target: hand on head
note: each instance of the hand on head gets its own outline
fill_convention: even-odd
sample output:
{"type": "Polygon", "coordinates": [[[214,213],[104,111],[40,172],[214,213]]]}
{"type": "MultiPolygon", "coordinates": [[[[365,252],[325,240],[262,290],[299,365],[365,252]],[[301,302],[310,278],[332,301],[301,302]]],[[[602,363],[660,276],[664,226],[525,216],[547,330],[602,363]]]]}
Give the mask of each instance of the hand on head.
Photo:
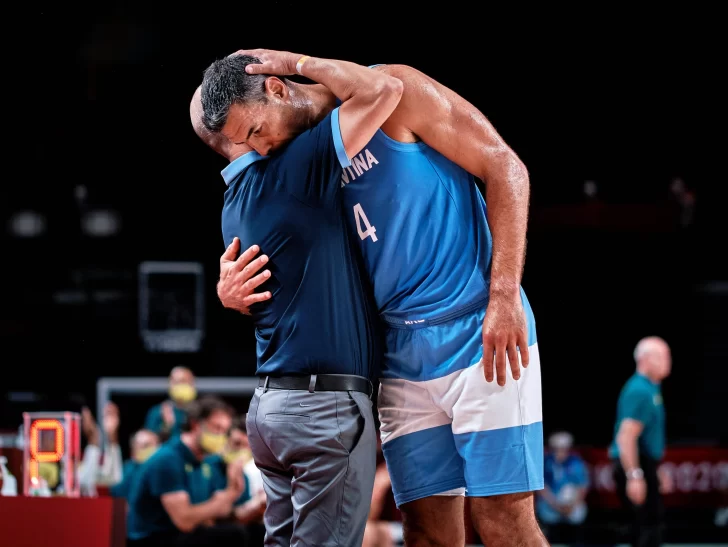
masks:
{"type": "Polygon", "coordinates": [[[290,52],[262,49],[254,49],[252,50],[238,50],[230,56],[243,55],[257,59],[260,63],[248,64],[244,70],[249,74],[261,74],[285,76],[292,75],[297,73],[297,63],[304,56],[290,52]]]}

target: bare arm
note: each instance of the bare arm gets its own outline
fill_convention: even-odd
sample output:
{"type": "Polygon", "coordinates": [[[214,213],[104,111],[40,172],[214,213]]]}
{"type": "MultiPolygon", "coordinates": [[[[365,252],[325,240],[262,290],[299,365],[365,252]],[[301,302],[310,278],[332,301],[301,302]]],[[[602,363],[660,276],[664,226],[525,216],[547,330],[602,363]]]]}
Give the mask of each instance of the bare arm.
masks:
{"type": "Polygon", "coordinates": [[[639,462],[638,441],[643,429],[643,424],[636,420],[629,418],[622,419],[616,440],[619,450],[620,461],[624,470],[627,472],[639,468],[639,462]]]}
{"type": "Polygon", "coordinates": [[[339,113],[339,121],[344,147],[349,158],[359,153],[389,117],[397,106],[403,93],[403,84],[399,79],[385,73],[371,70],[366,67],[346,61],[317,58],[312,57],[304,62],[301,71],[302,75],[325,86],[342,101],[339,113]]]}
{"type": "Polygon", "coordinates": [[[485,379],[489,382],[494,381],[494,370],[499,385],[505,385],[508,361],[514,381],[520,379],[520,364],[529,365],[528,329],[520,295],[520,284],[524,263],[530,187],[528,173],[524,165],[484,116],[476,108],[454,92],[413,68],[394,64],[380,69],[397,77],[404,85],[403,97],[394,113],[382,127],[383,131],[396,140],[420,139],[446,157],[486,183],[486,194],[488,218],[493,238],[491,270],[490,298],[483,326],[483,362],[485,379]]]}
{"type": "Polygon", "coordinates": [[[184,491],[178,491],[165,494],[161,496],[162,505],[176,527],[183,532],[190,532],[202,523],[225,516],[231,511],[232,499],[226,492],[216,492],[210,500],[199,504],[191,504],[188,493],[184,491]]]}
{"type": "Polygon", "coordinates": [[[456,93],[414,68],[401,65],[388,65],[377,68],[403,81],[404,92],[398,107],[382,128],[388,135],[397,140],[406,140],[409,134],[415,136],[473,175],[485,181],[489,223],[493,236],[493,253],[491,281],[491,295],[503,295],[509,298],[519,298],[519,290],[524,262],[530,186],[526,167],[480,111],[456,93]]]}
{"type": "MultiPolygon", "coordinates": [[[[399,79],[389,74],[379,71],[372,71],[366,67],[345,61],[310,57],[306,57],[301,67],[301,75],[325,86],[342,102],[339,112],[339,124],[345,151],[349,158],[359,153],[393,112],[402,97],[403,85],[399,79]]],[[[282,75],[295,74],[297,65],[305,56],[292,53],[267,50],[242,50],[236,53],[251,55],[260,59],[262,63],[247,65],[246,72],[254,74],[275,74],[282,75]]]]}

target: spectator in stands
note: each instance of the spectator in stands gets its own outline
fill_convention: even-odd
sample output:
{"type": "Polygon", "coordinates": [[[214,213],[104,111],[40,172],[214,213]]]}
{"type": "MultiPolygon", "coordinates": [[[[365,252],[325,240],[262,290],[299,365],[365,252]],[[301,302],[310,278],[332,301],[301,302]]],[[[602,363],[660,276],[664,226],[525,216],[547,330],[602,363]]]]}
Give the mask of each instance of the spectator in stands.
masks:
{"type": "Polygon", "coordinates": [[[179,366],[172,369],[169,378],[169,393],[170,399],[152,407],[149,411],[146,418],[144,428],[158,434],[163,441],[179,435],[186,420],[185,405],[196,399],[195,377],[191,370],[185,367],[179,366]]]}
{"type": "Polygon", "coordinates": [[[403,531],[401,522],[391,522],[387,520],[384,512],[388,501],[393,499],[390,477],[382,455],[381,438],[377,433],[378,444],[377,457],[378,464],[376,471],[369,515],[365,530],[362,547],[393,547],[403,541],[403,531]]]}
{"type": "Polygon", "coordinates": [[[110,492],[112,496],[126,499],[128,497],[131,485],[135,479],[142,464],[145,462],[158,450],[160,443],[158,435],[151,431],[143,429],[136,432],[132,437],[130,441],[130,446],[131,458],[124,463],[122,474],[122,481],[111,487],[110,492]]]}
{"type": "Polygon", "coordinates": [[[243,470],[243,459],[246,455],[246,450],[249,451],[249,447],[244,423],[236,418],[231,426],[230,433],[226,446],[220,453],[208,455],[203,462],[211,469],[210,492],[225,489],[228,485],[229,480],[239,481],[238,488],[242,491],[241,496],[233,503],[236,508],[251,499],[248,481],[246,480],[243,470]],[[237,473],[233,478],[232,473],[237,473]]]}
{"type": "Polygon", "coordinates": [[[587,506],[585,500],[589,485],[588,472],[586,465],[582,458],[572,451],[573,441],[572,435],[566,432],[559,432],[549,436],[549,453],[545,456],[544,469],[545,488],[538,492],[536,504],[537,515],[549,540],[553,542],[580,542],[583,536],[582,526],[587,516],[587,506]]]}
{"type": "Polygon", "coordinates": [[[97,496],[97,486],[109,487],[121,481],[123,464],[121,449],[118,442],[118,431],[120,423],[118,406],[110,402],[104,407],[102,420],[103,438],[93,415],[87,407],[82,408],[82,429],[87,443],[83,453],[83,458],[79,470],[79,482],[82,495],[87,496],[97,496]]]}
{"type": "Polygon", "coordinates": [[[661,493],[669,492],[671,488],[667,476],[659,476],[658,467],[664,453],[666,441],[664,410],[660,384],[671,372],[671,352],[666,342],[659,337],[648,337],[640,340],[633,353],[637,366],[636,372],[626,383],[619,396],[613,442],[610,448],[610,456],[614,461],[614,475],[617,492],[624,507],[633,514],[633,545],[644,547],[659,546],[661,542],[662,508],[661,493]]]}
{"type": "Polygon", "coordinates": [[[206,545],[243,547],[249,544],[246,531],[240,526],[215,524],[216,520],[229,518],[232,514],[233,505],[242,493],[239,481],[229,481],[226,487],[210,495],[209,485],[204,479],[211,479],[211,473],[205,473],[201,468],[204,457],[223,451],[235,412],[219,398],[207,397],[188,404],[188,419],[181,435],[168,441],[140,468],[137,479],[131,486],[128,500],[129,508],[127,523],[128,546],[182,546],[189,547],[206,545]]]}
{"type": "Polygon", "coordinates": [[[212,469],[211,494],[215,491],[225,489],[228,485],[228,481],[241,481],[240,486],[242,493],[234,504],[234,516],[236,521],[247,528],[253,545],[262,544],[265,532],[262,521],[266,505],[266,498],[265,493],[261,488],[253,495],[250,488],[250,482],[244,471],[245,466],[252,460],[252,453],[250,448],[244,419],[236,418],[233,423],[227,445],[221,454],[210,455],[204,460],[212,469]]]}
{"type": "Polygon", "coordinates": [[[249,462],[245,464],[243,470],[249,485],[249,489],[252,497],[255,497],[260,494],[264,495],[264,488],[262,474],[256,465],[254,460],[251,458],[249,462]]]}

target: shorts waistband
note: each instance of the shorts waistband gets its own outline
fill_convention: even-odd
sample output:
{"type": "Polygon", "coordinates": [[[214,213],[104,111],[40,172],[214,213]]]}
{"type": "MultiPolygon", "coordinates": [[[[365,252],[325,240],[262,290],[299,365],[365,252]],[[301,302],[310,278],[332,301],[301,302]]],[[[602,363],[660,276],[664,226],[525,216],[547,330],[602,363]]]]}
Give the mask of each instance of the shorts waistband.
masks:
{"type": "Polygon", "coordinates": [[[440,317],[426,319],[402,319],[390,316],[382,313],[381,317],[385,324],[390,327],[408,330],[420,329],[442,324],[461,317],[486,305],[488,301],[488,296],[440,317]]]}

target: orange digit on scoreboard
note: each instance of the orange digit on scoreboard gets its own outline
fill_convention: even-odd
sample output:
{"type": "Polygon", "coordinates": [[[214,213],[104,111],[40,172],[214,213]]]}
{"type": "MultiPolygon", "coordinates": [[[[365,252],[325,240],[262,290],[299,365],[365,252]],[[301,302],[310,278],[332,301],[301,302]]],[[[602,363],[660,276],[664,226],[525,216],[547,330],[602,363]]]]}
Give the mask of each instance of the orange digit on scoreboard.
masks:
{"type": "Polygon", "coordinates": [[[59,462],[63,456],[65,448],[63,425],[56,419],[39,419],[32,422],[30,429],[29,442],[30,455],[29,468],[29,474],[31,479],[38,479],[38,464],[46,462],[59,462]],[[55,445],[53,451],[41,451],[39,445],[40,431],[55,431],[55,445]]]}

